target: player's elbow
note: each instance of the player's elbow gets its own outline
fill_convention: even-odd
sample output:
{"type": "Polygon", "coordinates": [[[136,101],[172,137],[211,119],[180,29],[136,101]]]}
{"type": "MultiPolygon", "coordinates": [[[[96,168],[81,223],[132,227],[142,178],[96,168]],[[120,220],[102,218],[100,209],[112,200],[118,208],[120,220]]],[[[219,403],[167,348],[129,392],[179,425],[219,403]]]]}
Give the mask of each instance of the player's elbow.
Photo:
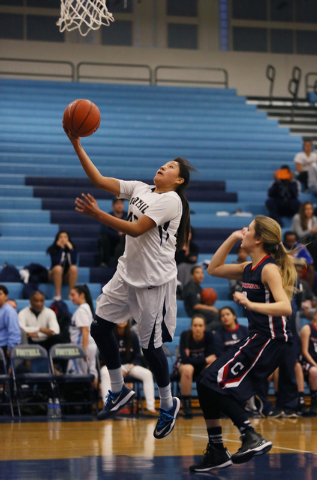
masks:
{"type": "Polygon", "coordinates": [[[288,316],[292,315],[292,308],[290,304],[289,306],[285,306],[285,310],[284,311],[283,316],[288,316]]]}

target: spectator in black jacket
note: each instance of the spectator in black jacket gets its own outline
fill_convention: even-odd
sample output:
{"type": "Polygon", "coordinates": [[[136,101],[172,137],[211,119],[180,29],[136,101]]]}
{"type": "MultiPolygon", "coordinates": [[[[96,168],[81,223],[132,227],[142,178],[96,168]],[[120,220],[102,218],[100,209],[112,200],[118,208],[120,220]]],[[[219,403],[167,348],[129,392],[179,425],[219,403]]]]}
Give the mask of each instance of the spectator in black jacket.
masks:
{"type": "Polygon", "coordinates": [[[183,247],[180,251],[176,251],[175,258],[177,265],[178,274],[177,277],[181,283],[183,288],[191,279],[191,269],[197,262],[199,251],[199,246],[192,241],[194,237],[194,229],[191,227],[187,243],[183,247]]]}
{"type": "MultiPolygon", "coordinates": [[[[100,266],[106,267],[109,266],[110,260],[114,255],[116,263],[117,263],[119,257],[124,253],[125,241],[125,235],[102,223],[100,234],[98,242],[100,251],[101,261],[100,266]]],[[[123,220],[127,220],[127,213],[124,209],[124,200],[116,198],[112,202],[112,211],[108,213],[115,217],[123,220]]]]}
{"type": "MultiPolygon", "coordinates": [[[[132,331],[131,331],[128,319],[125,323],[116,325],[114,329],[114,334],[118,343],[120,353],[121,365],[124,379],[128,376],[143,381],[143,389],[146,402],[147,413],[155,415],[156,413],[155,407],[154,388],[153,377],[151,371],[139,365],[141,356],[139,342],[137,335],[132,331]]],[[[103,366],[101,369],[101,386],[103,400],[106,396],[110,391],[111,385],[109,373],[107,367],[103,366]]]]}
{"type": "Polygon", "coordinates": [[[191,399],[192,383],[204,369],[216,360],[214,352],[213,336],[211,332],[206,329],[206,322],[204,316],[200,314],[195,314],[192,319],[191,324],[191,329],[182,332],[180,340],[179,355],[177,367],[180,375],[180,381],[183,403],[183,408],[184,416],[188,418],[192,417],[191,399]]]}
{"type": "Polygon", "coordinates": [[[69,291],[76,285],[78,276],[78,270],[76,265],[77,255],[75,248],[71,241],[69,234],[65,231],[59,231],[55,238],[53,244],[49,246],[46,252],[51,255],[51,267],[48,276],[50,282],[54,284],[56,295],[55,293],[54,300],[61,300],[61,289],[63,283],[69,285],[69,291]]]}
{"type": "Polygon", "coordinates": [[[300,185],[294,178],[294,174],[290,169],[288,165],[282,165],[280,170],[274,171],[274,181],[268,191],[268,199],[266,202],[266,206],[269,212],[269,216],[278,222],[282,227],[283,225],[281,219],[282,216],[289,217],[293,217],[298,212],[300,205],[298,198],[300,191],[300,185]]]}
{"type": "Polygon", "coordinates": [[[192,316],[201,313],[205,317],[206,321],[207,328],[213,331],[220,328],[221,324],[218,313],[218,309],[213,306],[203,304],[201,300],[201,293],[202,289],[201,284],[204,279],[204,273],[201,267],[197,266],[193,266],[191,272],[191,281],[187,283],[183,291],[183,296],[184,304],[186,312],[189,317],[194,317],[192,316]]]}

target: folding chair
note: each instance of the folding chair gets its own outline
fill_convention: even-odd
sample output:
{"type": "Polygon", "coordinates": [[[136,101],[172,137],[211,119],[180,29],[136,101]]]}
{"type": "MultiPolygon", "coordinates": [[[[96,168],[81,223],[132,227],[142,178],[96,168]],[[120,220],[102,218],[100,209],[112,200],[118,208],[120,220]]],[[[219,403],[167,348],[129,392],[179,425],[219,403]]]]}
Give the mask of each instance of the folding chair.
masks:
{"type": "Polygon", "coordinates": [[[63,413],[91,413],[94,400],[92,397],[92,384],[94,380],[94,375],[90,374],[86,351],[81,345],[71,344],[56,344],[50,348],[49,354],[52,372],[54,372],[56,366],[54,362],[61,360],[67,360],[68,362],[66,373],[54,374],[54,381],[62,412],[63,413]],[[81,372],[85,369],[85,373],[81,372]]]}
{"type": "Polygon", "coordinates": [[[131,403],[131,412],[133,415],[133,407],[135,401],[136,403],[136,414],[139,414],[140,408],[141,406],[141,413],[144,414],[143,401],[142,403],[141,392],[141,387],[143,387],[143,382],[131,376],[127,375],[124,379],[125,384],[126,383],[132,383],[133,385],[133,391],[134,389],[136,395],[135,396],[131,403]]]}
{"type": "Polygon", "coordinates": [[[11,376],[7,373],[6,358],[3,350],[0,346],[0,386],[1,384],[3,389],[0,395],[1,398],[0,403],[0,407],[10,407],[11,415],[13,418],[14,416],[11,393],[11,376]]]}
{"type": "Polygon", "coordinates": [[[45,405],[45,411],[50,398],[55,399],[53,379],[53,375],[51,374],[49,360],[47,351],[40,345],[20,345],[13,347],[10,353],[13,380],[19,417],[21,417],[21,409],[26,410],[33,406],[41,406],[45,405]]]}

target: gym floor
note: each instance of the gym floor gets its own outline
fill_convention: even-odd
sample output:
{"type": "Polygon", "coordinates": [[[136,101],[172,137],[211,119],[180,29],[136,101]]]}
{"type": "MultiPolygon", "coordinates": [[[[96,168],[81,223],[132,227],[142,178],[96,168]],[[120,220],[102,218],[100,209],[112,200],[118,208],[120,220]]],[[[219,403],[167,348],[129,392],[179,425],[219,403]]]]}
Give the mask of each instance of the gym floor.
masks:
{"type": "MultiPolygon", "coordinates": [[[[114,420],[99,422],[95,420],[87,421],[30,421],[2,423],[0,441],[0,480],[53,480],[150,479],[160,479],[185,480],[197,475],[208,475],[213,478],[239,480],[253,479],[258,480],[294,480],[313,480],[317,478],[317,418],[277,419],[251,419],[252,423],[257,431],[273,442],[273,448],[269,454],[255,458],[248,463],[205,474],[193,474],[187,469],[206,448],[207,438],[203,417],[195,417],[191,420],[179,418],[171,435],[161,440],[154,440],[153,433],[156,419],[119,417],[114,420]]],[[[226,418],[223,422],[223,436],[225,445],[233,453],[239,448],[240,444],[238,432],[226,418]]]]}

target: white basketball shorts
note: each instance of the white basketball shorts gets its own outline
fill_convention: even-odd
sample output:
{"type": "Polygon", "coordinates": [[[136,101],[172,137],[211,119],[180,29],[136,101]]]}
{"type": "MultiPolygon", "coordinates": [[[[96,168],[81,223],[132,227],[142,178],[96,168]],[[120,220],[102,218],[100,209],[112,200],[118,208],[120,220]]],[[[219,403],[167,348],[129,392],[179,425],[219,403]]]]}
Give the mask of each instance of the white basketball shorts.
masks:
{"type": "Polygon", "coordinates": [[[132,316],[138,324],[141,343],[143,348],[160,348],[165,341],[172,341],[176,326],[177,309],[176,296],[177,278],[176,278],[165,284],[156,287],[144,288],[136,288],[126,283],[117,271],[112,279],[105,286],[102,293],[97,299],[96,315],[110,322],[117,323],[124,323],[132,316]]]}

